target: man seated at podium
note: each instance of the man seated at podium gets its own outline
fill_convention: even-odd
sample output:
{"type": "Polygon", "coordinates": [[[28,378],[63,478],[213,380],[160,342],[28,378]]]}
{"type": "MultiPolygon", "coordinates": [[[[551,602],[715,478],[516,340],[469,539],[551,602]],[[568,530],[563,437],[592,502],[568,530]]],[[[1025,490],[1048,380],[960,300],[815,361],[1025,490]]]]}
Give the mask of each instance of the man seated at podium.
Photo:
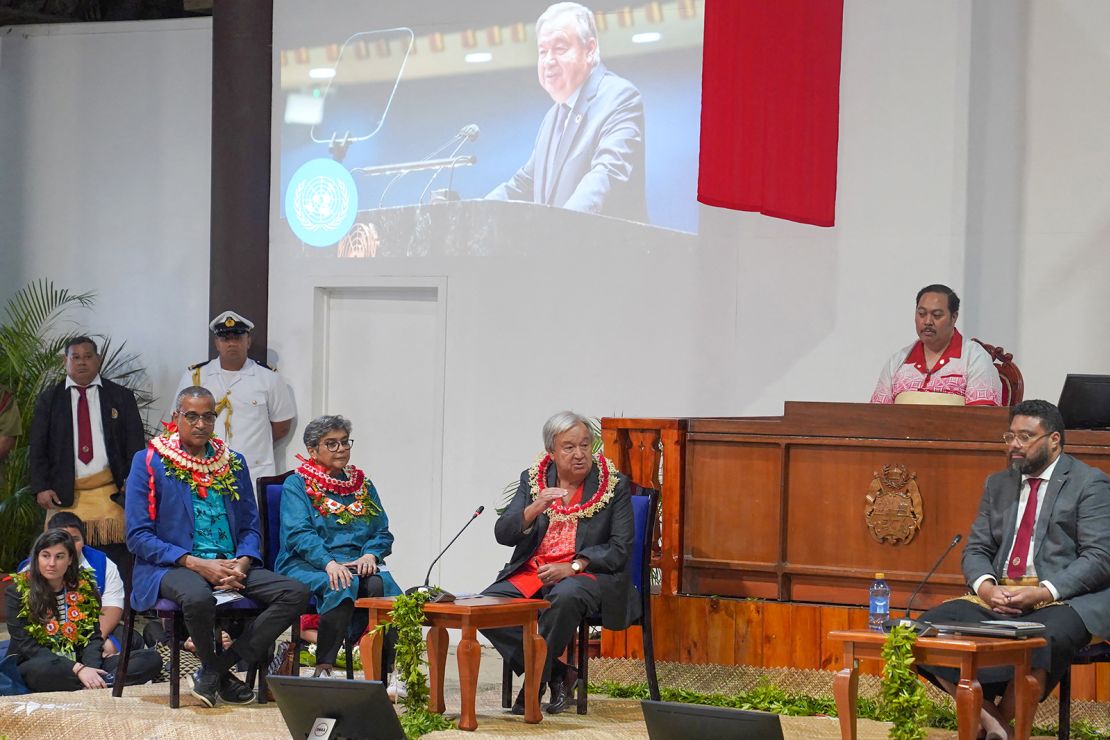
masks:
{"type": "MultiPolygon", "coordinates": [[[[1018,620],[1045,624],[1048,645],[1033,651],[1030,665],[1044,697],[1056,685],[1077,650],[1089,642],[1092,635],[1110,636],[1110,480],[1105,473],[1063,453],[1065,433],[1060,411],[1048,401],[1029,400],[1010,408],[1010,429],[1004,436],[1011,468],[989,476],[962,558],[962,570],[973,593],[926,611],[920,620],[935,623],[999,620],[1018,620]]],[[[988,738],[1005,738],[1015,707],[1012,667],[982,669],[978,675],[984,697],[981,721],[988,738]]],[[[918,666],[921,673],[953,695],[958,678],[958,670],[928,666],[918,666]]]]}
{"type": "MultiPolygon", "coordinates": [[[[583,617],[601,611],[603,627],[621,631],[640,615],[640,605],[626,568],[634,536],[634,520],[628,482],[603,455],[592,453],[594,438],[586,418],[566,410],[551,417],[542,428],[546,453],[521,474],[520,483],[512,501],[495,523],[495,537],[500,544],[515,547],[510,561],[483,593],[488,596],[544,598],[552,605],[540,613],[538,628],[548,647],[539,690],[541,700],[550,681],[551,699],[545,710],[551,715],[565,710],[576,675],[560,659],[583,617]]],[[[482,630],[518,676],[525,671],[521,627],[482,630]]],[[[524,695],[522,687],[511,712],[524,715],[524,695]]]]}
{"type": "Polygon", "coordinates": [[[917,293],[915,322],[918,341],[896,352],[884,366],[871,398],[871,404],[907,403],[949,405],[1001,405],[1002,387],[998,373],[989,354],[977,342],[967,341],[954,326],[959,312],[960,298],[946,285],[934,284],[923,288],[917,293]]]}

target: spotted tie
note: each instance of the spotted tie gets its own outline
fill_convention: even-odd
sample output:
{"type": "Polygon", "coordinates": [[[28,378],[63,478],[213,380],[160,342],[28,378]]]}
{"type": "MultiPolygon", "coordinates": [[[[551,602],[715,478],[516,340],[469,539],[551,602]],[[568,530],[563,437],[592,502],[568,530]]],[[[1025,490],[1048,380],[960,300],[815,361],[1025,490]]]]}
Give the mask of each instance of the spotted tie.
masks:
{"type": "Polygon", "coordinates": [[[1022,578],[1025,574],[1030,545],[1034,528],[1038,501],[1038,491],[1042,480],[1038,478],[1028,478],[1030,489],[1028,499],[1017,533],[1010,559],[1007,566],[1007,574],[1008,578],[1017,580],[1022,578]]]}

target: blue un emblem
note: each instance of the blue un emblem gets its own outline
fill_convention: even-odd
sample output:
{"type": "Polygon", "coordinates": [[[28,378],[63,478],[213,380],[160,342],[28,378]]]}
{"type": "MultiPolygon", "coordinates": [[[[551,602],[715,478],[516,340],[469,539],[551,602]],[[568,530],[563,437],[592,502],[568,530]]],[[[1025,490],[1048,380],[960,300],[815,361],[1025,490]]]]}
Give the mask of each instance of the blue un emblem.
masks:
{"type": "Polygon", "coordinates": [[[356,219],[358,201],[356,185],[351,175],[342,165],[330,158],[318,158],[309,161],[296,170],[288,185],[285,197],[285,215],[294,233],[305,243],[314,247],[326,247],[335,244],[346,235],[356,219]]]}

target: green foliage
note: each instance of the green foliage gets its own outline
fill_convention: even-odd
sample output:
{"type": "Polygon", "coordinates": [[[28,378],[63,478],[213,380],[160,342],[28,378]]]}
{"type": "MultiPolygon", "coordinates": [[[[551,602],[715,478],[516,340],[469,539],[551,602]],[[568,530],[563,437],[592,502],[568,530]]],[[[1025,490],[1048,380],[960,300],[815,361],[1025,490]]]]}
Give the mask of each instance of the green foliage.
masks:
{"type": "Polygon", "coordinates": [[[881,652],[883,660],[881,698],[893,724],[889,736],[893,740],[919,740],[925,737],[925,729],[929,711],[929,702],[922,684],[913,666],[914,662],[913,647],[918,636],[912,628],[899,625],[890,630],[881,652]]]}
{"type": "Polygon", "coordinates": [[[426,663],[422,628],[424,624],[423,605],[434,596],[434,592],[417,592],[410,595],[400,595],[395,598],[393,608],[390,612],[391,622],[379,625],[376,629],[383,634],[386,629],[395,629],[397,633],[395,668],[406,685],[407,695],[399,701],[405,710],[399,719],[408,738],[418,738],[427,733],[454,728],[454,724],[442,715],[428,711],[429,692],[428,681],[423,668],[426,663]]]}
{"type": "MultiPolygon", "coordinates": [[[[41,279],[25,286],[8,299],[0,325],[0,386],[11,390],[19,409],[22,433],[6,462],[0,468],[0,571],[10,571],[26,555],[34,534],[42,528],[43,514],[30,489],[28,456],[31,420],[35,401],[40,392],[64,377],[62,350],[67,340],[85,332],[66,317],[70,310],[91,308],[94,302],[93,292],[77,293],[57,288],[49,280],[41,279]]],[[[135,393],[141,410],[154,402],[146,382],[146,375],[137,355],[125,351],[123,344],[113,348],[110,338],[95,334],[103,358],[101,375],[128,387],[135,393]]]]}

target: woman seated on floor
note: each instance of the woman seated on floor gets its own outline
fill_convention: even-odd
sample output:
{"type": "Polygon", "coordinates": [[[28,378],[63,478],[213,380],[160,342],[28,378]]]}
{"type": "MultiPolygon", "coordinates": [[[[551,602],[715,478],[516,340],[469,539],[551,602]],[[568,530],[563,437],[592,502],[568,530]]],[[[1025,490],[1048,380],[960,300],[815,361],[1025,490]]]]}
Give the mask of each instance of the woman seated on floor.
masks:
{"type": "MultiPolygon", "coordinates": [[[[7,589],[7,624],[11,639],[8,655],[15,655],[22,679],[31,692],[68,691],[101,688],[109,686],[119,659],[119,654],[103,657],[103,639],[99,625],[101,613],[100,597],[92,571],[80,568],[75,544],[70,534],[63,529],[50,529],[40,535],[33,544],[28,571],[13,576],[13,585],[7,589]]],[[[162,659],[154,650],[139,650],[132,653],[128,668],[127,684],[142,684],[160,675],[162,659]]]]}
{"type": "MultiPolygon", "coordinates": [[[[352,444],[350,422],[341,416],[320,416],[307,425],[302,438],[310,457],[285,481],[281,502],[281,551],[274,567],[279,573],[300,580],[312,589],[320,615],[315,676],[330,676],[344,638],[358,639],[367,626],[368,612],[354,609],[355,598],[400,594],[400,590],[389,572],[380,569],[392,549],[393,537],[388,528],[388,520],[374,486],[359,468],[349,464],[352,444]]],[[[386,649],[389,653],[392,640],[386,639],[386,649]]]]}

